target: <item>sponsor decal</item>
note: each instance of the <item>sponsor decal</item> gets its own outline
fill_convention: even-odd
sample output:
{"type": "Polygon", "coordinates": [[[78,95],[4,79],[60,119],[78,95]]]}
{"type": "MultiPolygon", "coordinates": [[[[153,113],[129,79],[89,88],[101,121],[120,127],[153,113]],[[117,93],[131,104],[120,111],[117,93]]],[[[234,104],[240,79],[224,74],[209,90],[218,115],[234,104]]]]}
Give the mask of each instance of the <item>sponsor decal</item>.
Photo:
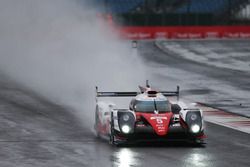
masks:
{"type": "Polygon", "coordinates": [[[156,32],[155,35],[156,38],[168,38],[168,33],[166,32],[156,32]]]}
{"type": "Polygon", "coordinates": [[[188,38],[188,33],[174,33],[174,37],[177,38],[188,38]]]}
{"type": "Polygon", "coordinates": [[[149,33],[140,33],[139,36],[139,38],[145,39],[146,38],[150,38],[152,35],[149,33]]]}
{"type": "MultiPolygon", "coordinates": [[[[163,119],[166,120],[167,120],[167,117],[152,117],[150,119],[152,120],[156,120],[157,124],[163,124],[163,119]]],[[[161,125],[155,125],[159,127],[161,125]]]]}
{"type": "Polygon", "coordinates": [[[198,38],[202,38],[202,33],[189,33],[189,38],[194,38],[192,39],[198,38]]]}
{"type": "Polygon", "coordinates": [[[127,37],[130,38],[137,38],[138,37],[138,33],[127,33],[127,37]]]}
{"type": "Polygon", "coordinates": [[[172,117],[172,113],[160,114],[150,114],[144,113],[142,114],[141,114],[151,125],[155,131],[158,135],[165,135],[167,134],[170,121],[170,119],[168,119],[172,117]]]}
{"type": "Polygon", "coordinates": [[[160,117],[154,116],[150,118],[151,120],[158,119],[163,119],[167,120],[167,117],[160,117]]]}
{"type": "Polygon", "coordinates": [[[224,37],[233,38],[239,38],[240,36],[240,34],[238,33],[234,33],[226,32],[224,35],[224,37]]]}
{"type": "Polygon", "coordinates": [[[240,37],[243,38],[250,38],[250,33],[240,33],[240,37]]]}
{"type": "Polygon", "coordinates": [[[131,39],[148,39],[165,38],[184,39],[199,38],[197,39],[204,38],[250,38],[250,26],[178,26],[154,27],[150,27],[144,26],[146,27],[120,27],[119,29],[121,32],[123,37],[131,39]]]}
{"type": "Polygon", "coordinates": [[[218,38],[219,36],[219,32],[206,32],[205,35],[206,38],[218,38]]]}

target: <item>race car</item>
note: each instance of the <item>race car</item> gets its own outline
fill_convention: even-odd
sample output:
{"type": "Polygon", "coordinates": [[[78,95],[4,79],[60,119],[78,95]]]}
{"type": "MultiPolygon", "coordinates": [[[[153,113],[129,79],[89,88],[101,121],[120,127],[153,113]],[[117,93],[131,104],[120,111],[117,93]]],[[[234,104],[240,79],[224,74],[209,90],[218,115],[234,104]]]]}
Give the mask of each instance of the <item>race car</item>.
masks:
{"type": "Polygon", "coordinates": [[[176,91],[156,91],[150,87],[147,80],[146,87],[139,86],[140,90],[139,92],[100,92],[96,86],[96,101],[95,124],[95,130],[97,137],[108,139],[110,144],[117,145],[145,141],[157,141],[161,142],[175,140],[183,140],[198,144],[204,144],[204,137],[205,139],[204,129],[203,114],[201,110],[197,108],[189,108],[184,104],[179,101],[179,85],[176,91]],[[106,100],[103,98],[108,98],[109,101],[112,98],[129,98],[129,102],[122,102],[126,105],[123,107],[106,100]]]}

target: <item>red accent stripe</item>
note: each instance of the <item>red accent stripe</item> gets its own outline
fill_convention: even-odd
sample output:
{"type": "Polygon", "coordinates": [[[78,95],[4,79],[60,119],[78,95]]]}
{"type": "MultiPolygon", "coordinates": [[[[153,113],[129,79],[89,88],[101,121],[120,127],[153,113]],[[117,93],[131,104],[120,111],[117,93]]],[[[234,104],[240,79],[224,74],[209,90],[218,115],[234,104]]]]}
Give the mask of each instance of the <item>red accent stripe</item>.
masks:
{"type": "Polygon", "coordinates": [[[222,116],[231,117],[235,117],[235,114],[233,114],[221,111],[212,111],[214,112],[211,111],[207,112],[206,110],[205,115],[211,115],[209,116],[214,115],[222,116]]]}
{"type": "Polygon", "coordinates": [[[203,139],[207,138],[207,136],[203,134],[200,136],[195,137],[199,139],[203,139]]]}
{"type": "Polygon", "coordinates": [[[229,123],[236,126],[250,126],[250,121],[231,121],[226,123],[229,123]]]}

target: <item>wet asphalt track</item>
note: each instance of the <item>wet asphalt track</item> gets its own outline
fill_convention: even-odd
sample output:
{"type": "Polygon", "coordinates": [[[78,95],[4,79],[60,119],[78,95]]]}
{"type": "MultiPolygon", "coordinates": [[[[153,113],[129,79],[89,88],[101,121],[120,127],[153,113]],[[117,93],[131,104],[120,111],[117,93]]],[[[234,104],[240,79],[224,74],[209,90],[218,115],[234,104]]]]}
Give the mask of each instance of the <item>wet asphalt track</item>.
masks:
{"type": "MultiPolygon", "coordinates": [[[[148,73],[155,86],[164,89],[167,87],[174,88],[176,84],[180,85],[182,91],[181,92],[182,97],[203,103],[232,112],[250,117],[250,72],[235,70],[207,65],[184,59],[180,56],[175,54],[175,51],[171,50],[164,50],[164,53],[152,44],[152,42],[144,42],[139,45],[142,55],[148,66],[148,73]],[[153,82],[157,80],[157,83],[153,82]]],[[[182,41],[170,42],[171,44],[176,43],[191,52],[196,52],[195,47],[202,47],[212,51],[217,55],[224,54],[224,55],[233,53],[235,54],[239,54],[238,58],[240,59],[242,54],[246,55],[244,61],[249,63],[248,69],[250,69],[250,40],[229,40],[227,41],[223,40],[219,41],[213,40],[215,41],[182,41]]],[[[229,61],[230,57],[228,57],[229,61]]]]}
{"type": "MultiPolygon", "coordinates": [[[[17,166],[22,167],[40,166],[49,167],[70,166],[74,167],[93,166],[100,167],[121,166],[141,166],[150,167],[155,166],[159,167],[174,166],[195,166],[199,167],[206,166],[244,166],[248,167],[250,163],[250,135],[223,127],[207,123],[207,134],[208,138],[206,147],[194,147],[188,144],[174,143],[150,145],[146,143],[138,146],[133,145],[126,148],[119,148],[110,146],[106,142],[98,140],[94,137],[91,131],[82,124],[74,114],[68,109],[50,102],[29,91],[23,89],[7,78],[1,75],[0,84],[0,167],[7,167],[17,166]]],[[[188,73],[190,78],[189,82],[181,84],[187,92],[198,83],[194,79],[202,71],[201,83],[205,79],[220,83],[221,80],[226,80],[222,77],[229,74],[231,72],[222,71],[179,59],[167,56],[163,59],[159,58],[164,55],[161,51],[157,50],[151,42],[142,43],[140,50],[146,60],[151,59],[152,54],[158,58],[153,58],[161,64],[149,63],[148,68],[151,79],[158,79],[156,86],[163,87],[167,80],[172,79],[167,83],[170,88],[184,80],[179,76],[188,73]],[[163,75],[162,68],[168,72],[170,69],[173,75],[163,75]]],[[[200,89],[203,87],[193,88],[193,92],[197,94],[191,98],[202,97],[214,91],[209,84],[206,89],[200,89]]],[[[246,84],[249,80],[240,77],[250,74],[243,74],[237,77],[240,81],[231,84],[247,91],[246,84]]]]}

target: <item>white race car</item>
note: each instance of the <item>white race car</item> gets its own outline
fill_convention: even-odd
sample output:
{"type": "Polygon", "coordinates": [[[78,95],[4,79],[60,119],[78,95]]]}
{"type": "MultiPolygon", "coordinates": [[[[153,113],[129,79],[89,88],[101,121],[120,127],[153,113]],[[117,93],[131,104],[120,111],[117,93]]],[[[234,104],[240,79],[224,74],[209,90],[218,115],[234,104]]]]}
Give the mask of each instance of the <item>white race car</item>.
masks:
{"type": "Polygon", "coordinates": [[[204,129],[203,114],[201,110],[197,108],[190,108],[185,106],[187,105],[179,103],[179,86],[176,91],[157,91],[152,89],[147,82],[146,87],[139,86],[141,92],[100,92],[96,86],[96,102],[95,125],[96,136],[108,139],[111,144],[117,145],[127,143],[145,141],[158,141],[185,140],[200,144],[204,144],[204,129]],[[130,97],[130,102],[127,102],[126,106],[122,108],[112,102],[107,102],[106,98],[110,99],[113,98],[126,98],[130,97]],[[172,98],[178,100],[169,100],[172,98]]]}

